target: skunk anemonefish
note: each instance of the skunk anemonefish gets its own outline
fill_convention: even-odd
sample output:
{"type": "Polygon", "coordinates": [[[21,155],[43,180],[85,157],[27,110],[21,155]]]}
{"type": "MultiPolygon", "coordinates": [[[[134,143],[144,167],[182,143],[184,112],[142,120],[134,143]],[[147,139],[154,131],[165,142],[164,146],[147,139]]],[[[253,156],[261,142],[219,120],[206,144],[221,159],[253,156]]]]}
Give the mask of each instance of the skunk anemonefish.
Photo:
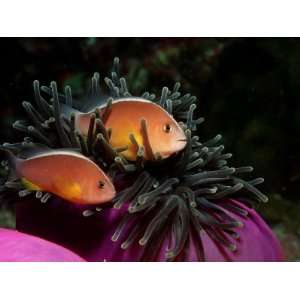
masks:
{"type": "MultiPolygon", "coordinates": [[[[138,98],[123,98],[125,99],[114,100],[108,113],[104,119],[102,115],[106,114],[106,104],[99,106],[98,109],[100,115],[103,119],[103,122],[106,129],[111,129],[111,136],[109,141],[113,148],[121,148],[127,145],[128,149],[121,153],[129,160],[136,160],[138,150],[136,145],[132,142],[129,136],[133,134],[139,146],[143,146],[145,150],[145,154],[144,158],[147,160],[154,160],[153,154],[159,154],[162,158],[166,158],[182,150],[186,145],[186,137],[184,131],[170,114],[159,105],[147,100],[138,98]],[[144,127],[141,125],[144,121],[144,127]]],[[[75,123],[76,129],[84,135],[88,134],[89,125],[90,121],[90,117],[93,111],[85,113],[75,113],[75,123]]]]}
{"type": "Polygon", "coordinates": [[[20,179],[21,183],[27,190],[48,192],[56,195],[67,201],[79,204],[99,204],[112,200],[116,194],[114,186],[108,177],[94,162],[82,155],[73,151],[57,150],[45,150],[40,153],[24,159],[17,157],[8,150],[1,148],[7,153],[12,170],[16,178],[20,179]]]}

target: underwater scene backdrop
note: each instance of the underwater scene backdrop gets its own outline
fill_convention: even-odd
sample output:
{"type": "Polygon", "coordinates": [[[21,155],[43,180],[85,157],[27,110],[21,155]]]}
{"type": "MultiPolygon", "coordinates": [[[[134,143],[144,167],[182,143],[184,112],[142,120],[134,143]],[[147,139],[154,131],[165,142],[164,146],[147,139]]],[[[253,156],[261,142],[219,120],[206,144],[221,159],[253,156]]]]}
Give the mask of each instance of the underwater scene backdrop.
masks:
{"type": "MultiPolygon", "coordinates": [[[[83,95],[94,72],[99,72],[102,79],[111,67],[113,58],[119,56],[122,66],[122,73],[126,75],[127,83],[134,94],[141,94],[145,90],[150,90],[158,95],[162,86],[173,86],[176,81],[181,81],[181,89],[197,96],[198,102],[195,114],[205,118],[205,124],[199,127],[197,134],[202,140],[207,140],[219,133],[223,136],[223,143],[226,147],[226,151],[233,153],[230,164],[239,166],[250,165],[255,168],[255,174],[266,179],[260,188],[269,198],[268,205],[258,204],[255,208],[265,219],[281,242],[288,260],[300,260],[300,204],[297,192],[300,182],[300,104],[300,40],[295,38],[262,38],[258,39],[250,38],[17,38],[2,38],[0,51],[1,55],[2,78],[0,88],[1,101],[0,136],[0,143],[19,141],[21,135],[10,126],[14,121],[24,118],[23,101],[32,101],[32,82],[36,79],[46,85],[55,80],[60,88],[69,84],[76,95],[83,95]]],[[[6,203],[1,206],[0,227],[15,228],[15,214],[13,206],[6,203]]]]}

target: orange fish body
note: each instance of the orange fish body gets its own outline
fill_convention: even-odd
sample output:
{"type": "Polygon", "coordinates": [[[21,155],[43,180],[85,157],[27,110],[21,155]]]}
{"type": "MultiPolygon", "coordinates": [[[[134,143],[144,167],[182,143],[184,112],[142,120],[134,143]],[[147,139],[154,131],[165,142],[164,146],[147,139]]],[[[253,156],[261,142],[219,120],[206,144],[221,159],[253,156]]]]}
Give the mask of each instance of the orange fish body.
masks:
{"type": "MultiPolygon", "coordinates": [[[[128,146],[128,150],[121,153],[129,160],[135,160],[137,155],[137,147],[130,140],[129,135],[133,134],[136,140],[140,146],[144,146],[147,150],[146,143],[148,143],[154,154],[159,153],[162,158],[166,158],[184,148],[186,144],[186,137],[182,129],[172,116],[160,106],[150,101],[136,98],[128,98],[124,99],[116,100],[112,103],[111,111],[104,123],[106,129],[112,128],[112,132],[110,140],[110,144],[115,148],[128,146]],[[141,128],[141,122],[144,118],[147,126],[148,139],[147,142],[141,128]]],[[[76,125],[78,130],[85,135],[87,135],[89,126],[91,112],[87,113],[79,113],[76,117],[76,125]]],[[[144,156],[148,160],[152,159],[151,155],[146,151],[144,156]]],[[[105,111],[105,105],[99,107],[100,115],[105,111]]]]}
{"type": "Polygon", "coordinates": [[[16,173],[21,179],[26,188],[33,190],[39,190],[52,193],[70,202],[81,204],[98,204],[109,201],[115,196],[115,190],[113,185],[110,180],[102,170],[93,162],[87,158],[79,154],[65,151],[55,151],[43,154],[24,160],[19,160],[16,164],[16,173]]]}

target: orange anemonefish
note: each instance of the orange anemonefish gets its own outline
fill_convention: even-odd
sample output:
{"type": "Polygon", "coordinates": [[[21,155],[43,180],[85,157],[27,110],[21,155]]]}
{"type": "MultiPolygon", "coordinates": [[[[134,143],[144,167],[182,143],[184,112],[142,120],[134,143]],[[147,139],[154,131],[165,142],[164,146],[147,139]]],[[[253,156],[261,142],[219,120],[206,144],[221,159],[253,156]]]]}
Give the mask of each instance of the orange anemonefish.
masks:
{"type": "MultiPolygon", "coordinates": [[[[129,160],[136,160],[138,148],[129,138],[130,134],[133,134],[139,146],[144,146],[145,152],[145,160],[154,160],[153,154],[159,153],[162,158],[166,158],[175,153],[183,149],[186,145],[186,137],[184,131],[170,114],[159,105],[145,99],[133,98],[124,98],[112,102],[111,109],[107,117],[103,120],[105,128],[113,130],[109,141],[113,148],[121,148],[127,145],[128,149],[121,153],[129,160]],[[148,134],[144,135],[141,123],[143,119],[148,134]]],[[[91,112],[86,113],[75,113],[75,123],[76,129],[84,135],[88,134],[91,112]]],[[[106,104],[98,107],[101,118],[105,112],[106,104]]]]}
{"type": "Polygon", "coordinates": [[[10,152],[2,148],[9,154],[10,163],[17,178],[19,178],[24,187],[29,190],[49,192],[71,202],[81,204],[99,204],[112,200],[116,194],[114,186],[108,177],[93,161],[78,153],[70,151],[60,150],[50,150],[42,152],[26,159],[22,159],[15,156],[10,152]]]}

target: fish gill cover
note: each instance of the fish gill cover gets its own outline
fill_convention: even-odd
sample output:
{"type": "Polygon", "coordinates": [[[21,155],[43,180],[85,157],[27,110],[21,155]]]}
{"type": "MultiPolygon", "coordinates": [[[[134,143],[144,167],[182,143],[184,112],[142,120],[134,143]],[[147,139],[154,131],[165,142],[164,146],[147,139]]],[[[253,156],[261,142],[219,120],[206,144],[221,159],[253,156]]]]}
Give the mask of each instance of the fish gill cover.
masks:
{"type": "MultiPolygon", "coordinates": [[[[80,109],[78,100],[73,100],[71,86],[66,86],[63,92],[59,94],[56,82],[51,82],[50,86],[41,86],[37,79],[33,84],[35,103],[22,102],[29,119],[16,121],[12,126],[24,135],[24,140],[14,144],[4,143],[2,147],[20,157],[28,150],[33,150],[42,144],[53,149],[68,149],[78,151],[93,161],[110,176],[116,185],[122,186],[113,200],[103,205],[91,206],[82,208],[82,217],[89,217],[95,214],[101,214],[102,209],[125,209],[122,218],[111,237],[112,241],[122,240],[121,247],[125,251],[134,244],[145,248],[141,260],[149,261],[156,260],[165,241],[168,240],[168,247],[164,250],[164,257],[166,261],[188,260],[186,249],[191,242],[195,244],[197,260],[204,261],[205,256],[201,232],[205,232],[219,247],[232,251],[237,251],[238,230],[243,226],[242,219],[246,220],[249,210],[245,208],[259,202],[268,202],[268,197],[258,190],[256,186],[263,182],[263,178],[254,178],[249,175],[253,170],[252,166],[232,167],[228,162],[233,154],[224,152],[220,133],[206,142],[196,135],[197,129],[204,119],[195,117],[197,98],[189,93],[181,94],[179,81],[171,89],[163,87],[159,96],[147,91],[138,96],[133,96],[128,89],[125,78],[120,75],[119,59],[115,58],[110,76],[103,79],[108,88],[104,93],[100,88],[100,77],[97,72],[93,75],[89,92],[89,99],[106,99],[105,104],[101,114],[97,107],[91,114],[87,137],[76,128],[76,115],[80,109]],[[130,141],[136,148],[136,160],[132,161],[126,159],[122,154],[129,147],[113,148],[110,143],[112,129],[104,126],[111,112],[115,99],[134,98],[149,100],[160,106],[178,122],[186,137],[186,145],[183,150],[165,159],[152,149],[146,119],[140,120],[140,131],[144,142],[140,143],[134,134],[129,134],[130,141]],[[145,153],[151,156],[152,160],[145,159],[145,153]]],[[[24,189],[20,180],[7,175],[3,180],[1,187],[1,198],[6,201],[25,201],[33,198],[44,203],[51,200],[51,193],[24,189]]],[[[6,160],[2,164],[9,174],[10,167],[6,160]]]]}

